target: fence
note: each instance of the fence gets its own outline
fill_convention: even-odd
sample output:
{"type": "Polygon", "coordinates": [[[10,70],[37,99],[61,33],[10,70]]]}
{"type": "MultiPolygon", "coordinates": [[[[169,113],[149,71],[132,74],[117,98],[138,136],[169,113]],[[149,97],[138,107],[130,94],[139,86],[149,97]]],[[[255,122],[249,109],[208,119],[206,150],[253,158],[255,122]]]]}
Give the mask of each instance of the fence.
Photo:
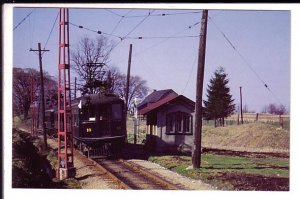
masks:
{"type": "MultiPolygon", "coordinates": [[[[274,115],[270,114],[254,113],[243,113],[243,122],[244,124],[251,123],[259,122],[266,123],[270,124],[277,125],[280,127],[289,129],[290,117],[289,115],[274,115]]],[[[234,114],[229,117],[225,118],[225,125],[234,125],[241,124],[241,118],[239,114],[234,114]]],[[[209,125],[214,125],[214,121],[205,121],[204,124],[209,125]]]]}

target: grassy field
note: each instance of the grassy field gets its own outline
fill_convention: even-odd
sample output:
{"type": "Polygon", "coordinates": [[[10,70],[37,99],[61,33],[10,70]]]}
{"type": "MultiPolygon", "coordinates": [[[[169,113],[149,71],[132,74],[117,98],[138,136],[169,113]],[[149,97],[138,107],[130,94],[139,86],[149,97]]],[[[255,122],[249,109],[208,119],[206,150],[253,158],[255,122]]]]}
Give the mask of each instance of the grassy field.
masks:
{"type": "Polygon", "coordinates": [[[150,160],[178,173],[194,179],[199,179],[207,183],[220,190],[249,190],[272,191],[289,191],[289,159],[284,157],[277,157],[266,155],[253,154],[249,156],[240,154],[239,155],[225,154],[222,155],[206,152],[201,155],[202,160],[200,169],[188,169],[192,166],[191,157],[187,156],[154,156],[150,157],[150,160]]]}
{"type": "Polygon", "coordinates": [[[202,142],[202,146],[206,148],[212,148],[230,150],[241,151],[260,152],[289,153],[290,137],[289,131],[275,126],[271,124],[261,123],[248,123],[250,124],[228,126],[224,127],[203,126],[202,142]]]}
{"type": "Polygon", "coordinates": [[[250,124],[221,127],[215,128],[211,126],[203,126],[202,143],[203,151],[201,157],[201,169],[189,169],[192,164],[190,156],[162,156],[154,155],[150,157],[150,160],[159,164],[169,169],[194,179],[200,179],[218,189],[225,190],[250,190],[273,191],[289,191],[289,131],[274,126],[274,125],[263,123],[250,123],[250,124]]]}

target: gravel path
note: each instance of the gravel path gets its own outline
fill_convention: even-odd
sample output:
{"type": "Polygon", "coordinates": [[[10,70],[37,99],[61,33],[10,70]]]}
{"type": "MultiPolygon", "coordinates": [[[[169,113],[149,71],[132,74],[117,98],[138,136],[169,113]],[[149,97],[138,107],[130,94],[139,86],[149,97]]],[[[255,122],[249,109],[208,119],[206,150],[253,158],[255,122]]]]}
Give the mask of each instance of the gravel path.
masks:
{"type": "Polygon", "coordinates": [[[139,160],[134,159],[130,160],[128,160],[139,165],[143,167],[147,170],[159,175],[160,176],[165,178],[169,180],[168,181],[175,183],[184,187],[188,190],[211,190],[215,189],[211,186],[199,180],[194,180],[169,170],[155,163],[143,160],[139,160]]]}

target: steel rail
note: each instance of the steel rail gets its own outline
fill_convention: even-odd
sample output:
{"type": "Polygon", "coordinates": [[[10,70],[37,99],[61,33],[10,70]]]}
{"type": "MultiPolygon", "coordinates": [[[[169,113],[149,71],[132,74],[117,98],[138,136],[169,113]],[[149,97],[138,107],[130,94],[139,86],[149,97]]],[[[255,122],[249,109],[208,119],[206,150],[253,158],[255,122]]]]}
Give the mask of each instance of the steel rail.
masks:
{"type": "Polygon", "coordinates": [[[76,151],[75,154],[87,161],[88,161],[94,166],[98,169],[102,171],[107,175],[115,182],[116,182],[117,186],[121,189],[130,189],[128,190],[133,189],[121,180],[115,176],[115,175],[99,164],[99,163],[92,159],[88,158],[79,152],[80,151],[74,150],[76,151]]]}
{"type": "Polygon", "coordinates": [[[131,162],[122,159],[118,160],[129,167],[133,168],[149,178],[150,178],[155,181],[165,186],[169,189],[174,190],[182,190],[183,188],[171,182],[170,182],[163,178],[152,172],[147,171],[146,169],[139,165],[135,163],[131,162]]]}

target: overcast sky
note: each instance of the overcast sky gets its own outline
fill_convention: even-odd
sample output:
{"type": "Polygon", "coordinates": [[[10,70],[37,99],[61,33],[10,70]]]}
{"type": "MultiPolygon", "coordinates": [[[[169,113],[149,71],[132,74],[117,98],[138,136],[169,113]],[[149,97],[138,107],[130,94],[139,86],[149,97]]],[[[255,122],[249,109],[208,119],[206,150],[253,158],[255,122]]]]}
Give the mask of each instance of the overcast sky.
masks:
{"type": "MultiPolygon", "coordinates": [[[[247,105],[250,110],[260,112],[265,105],[272,103],[281,103],[289,109],[290,105],[290,81],[291,15],[290,11],[268,11],[226,10],[221,9],[217,10],[209,10],[209,16],[207,34],[204,88],[203,93],[205,98],[207,85],[215,70],[220,66],[224,67],[229,79],[229,84],[235,103],[239,104],[239,87],[242,86],[243,96],[243,103],[247,105]],[[266,83],[270,90],[266,89],[266,83]],[[231,46],[230,41],[236,50],[231,46]]],[[[123,37],[127,35],[127,39],[122,40],[113,51],[108,65],[118,67],[122,73],[127,73],[129,44],[133,44],[133,53],[131,69],[132,75],[138,75],[147,81],[147,85],[152,89],[171,89],[195,101],[196,85],[196,79],[200,26],[202,10],[118,9],[77,9],[70,9],[70,22],[88,29],[114,35],[107,38],[118,44],[120,40],[117,36],[123,37]],[[143,39],[134,39],[138,37],[143,37],[143,39]]],[[[14,8],[13,13],[13,63],[13,67],[32,67],[38,70],[38,56],[33,52],[29,52],[30,48],[37,49],[37,43],[41,42],[43,48],[48,39],[46,49],[51,50],[43,55],[43,68],[53,76],[57,76],[58,52],[58,22],[54,23],[59,10],[58,8],[14,8]],[[50,34],[53,25],[53,30],[50,34]]],[[[92,38],[98,37],[96,33],[70,24],[70,51],[85,34],[92,38]]]]}

